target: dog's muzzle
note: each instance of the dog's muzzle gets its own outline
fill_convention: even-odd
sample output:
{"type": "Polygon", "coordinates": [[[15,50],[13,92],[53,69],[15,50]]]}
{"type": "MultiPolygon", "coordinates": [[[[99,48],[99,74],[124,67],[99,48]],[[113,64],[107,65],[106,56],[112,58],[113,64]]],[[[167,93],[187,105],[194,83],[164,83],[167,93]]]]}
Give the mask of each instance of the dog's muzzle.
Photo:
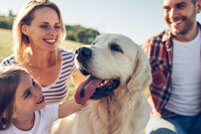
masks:
{"type": "Polygon", "coordinates": [[[76,50],[75,54],[77,55],[77,60],[81,63],[83,63],[90,59],[91,59],[92,55],[92,50],[90,48],[86,47],[80,47],[80,48],[76,50]]]}

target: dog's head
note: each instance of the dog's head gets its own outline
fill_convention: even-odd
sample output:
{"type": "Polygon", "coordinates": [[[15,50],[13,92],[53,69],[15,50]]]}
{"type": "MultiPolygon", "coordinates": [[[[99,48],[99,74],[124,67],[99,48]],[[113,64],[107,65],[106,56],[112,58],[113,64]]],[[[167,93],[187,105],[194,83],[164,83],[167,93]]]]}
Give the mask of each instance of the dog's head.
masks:
{"type": "Polygon", "coordinates": [[[129,91],[137,89],[141,89],[150,84],[151,80],[151,76],[150,69],[147,56],[140,47],[127,37],[122,35],[116,34],[104,34],[97,37],[95,41],[89,46],[80,47],[80,48],[76,50],[76,62],[81,72],[85,75],[90,75],[90,77],[78,87],[75,97],[76,101],[81,104],[85,104],[89,98],[94,99],[99,99],[113,94],[114,90],[120,88],[124,87],[129,91]]]}

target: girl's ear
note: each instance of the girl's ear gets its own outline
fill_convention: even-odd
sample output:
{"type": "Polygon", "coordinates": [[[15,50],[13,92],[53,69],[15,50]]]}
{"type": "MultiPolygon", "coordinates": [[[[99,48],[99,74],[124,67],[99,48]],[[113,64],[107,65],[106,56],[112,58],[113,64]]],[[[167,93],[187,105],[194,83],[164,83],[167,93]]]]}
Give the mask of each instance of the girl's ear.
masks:
{"type": "Polygon", "coordinates": [[[21,30],[24,35],[27,35],[28,33],[28,26],[24,24],[21,26],[21,30]]]}
{"type": "Polygon", "coordinates": [[[7,118],[7,110],[5,110],[2,115],[1,118],[7,118]]]}

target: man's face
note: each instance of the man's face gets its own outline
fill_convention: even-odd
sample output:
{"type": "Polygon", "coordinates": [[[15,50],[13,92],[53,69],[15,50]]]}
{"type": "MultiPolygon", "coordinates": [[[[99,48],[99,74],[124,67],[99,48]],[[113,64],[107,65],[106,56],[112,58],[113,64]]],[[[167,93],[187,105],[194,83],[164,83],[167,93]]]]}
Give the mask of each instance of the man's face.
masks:
{"type": "Polygon", "coordinates": [[[191,0],[163,0],[163,6],[164,18],[169,27],[172,34],[177,37],[179,35],[186,35],[192,32],[194,26],[196,26],[196,12],[197,14],[196,4],[193,4],[191,0]]]}

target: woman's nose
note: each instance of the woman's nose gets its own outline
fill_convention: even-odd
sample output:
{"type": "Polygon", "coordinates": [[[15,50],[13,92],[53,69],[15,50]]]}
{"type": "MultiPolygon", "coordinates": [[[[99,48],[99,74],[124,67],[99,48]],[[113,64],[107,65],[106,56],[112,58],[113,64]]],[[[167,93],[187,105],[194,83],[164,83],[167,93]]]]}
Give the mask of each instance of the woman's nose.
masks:
{"type": "Polygon", "coordinates": [[[52,27],[49,31],[50,35],[54,35],[52,36],[58,35],[58,33],[59,33],[57,29],[53,28],[52,27]]]}

